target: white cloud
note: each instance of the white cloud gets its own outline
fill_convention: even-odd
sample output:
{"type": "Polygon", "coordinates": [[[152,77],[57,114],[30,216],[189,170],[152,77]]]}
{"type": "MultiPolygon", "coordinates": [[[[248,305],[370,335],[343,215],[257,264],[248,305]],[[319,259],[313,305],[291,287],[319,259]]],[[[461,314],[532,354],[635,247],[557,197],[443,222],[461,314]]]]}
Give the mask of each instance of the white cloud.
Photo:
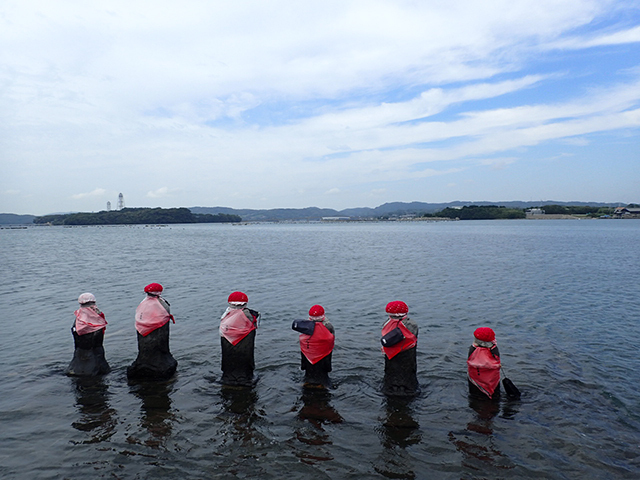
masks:
{"type": "Polygon", "coordinates": [[[167,187],[161,187],[157,189],[156,190],[147,192],[146,196],[149,198],[163,198],[172,195],[178,191],[175,189],[170,189],[167,187]]]}
{"type": "Polygon", "coordinates": [[[587,138],[579,137],[570,137],[562,139],[562,142],[568,145],[574,146],[578,146],[582,147],[587,146],[591,143],[587,138]]]}
{"type": "Polygon", "coordinates": [[[94,191],[83,193],[75,194],[70,197],[76,200],[84,199],[88,197],[100,197],[104,196],[107,192],[105,189],[101,188],[97,188],[93,190],[94,191]]]}
{"type": "Polygon", "coordinates": [[[162,107],[171,113],[217,119],[221,114],[233,116],[274,96],[302,99],[336,97],[357,89],[378,90],[389,84],[396,86],[487,78],[512,67],[503,55],[492,55],[508,46],[515,47],[533,37],[555,39],[562,31],[587,23],[610,2],[588,0],[559,2],[551,0],[508,2],[501,0],[480,3],[468,0],[445,6],[428,2],[328,2],[293,5],[289,2],[240,2],[236,4],[190,2],[189,7],[161,1],[152,9],[145,3],[110,2],[110,10],[65,2],[16,4],[6,16],[0,39],[15,46],[0,57],[22,77],[21,86],[10,84],[10,94],[50,105],[70,104],[81,110],[128,114],[162,107]]]}
{"type": "Polygon", "coordinates": [[[407,101],[391,103],[382,103],[377,105],[348,109],[318,116],[300,123],[300,127],[318,132],[349,129],[365,129],[398,123],[407,122],[424,118],[434,115],[457,103],[473,100],[484,100],[520,90],[531,86],[544,79],[536,75],[508,81],[489,83],[485,82],[447,90],[440,88],[434,88],[423,92],[418,96],[407,101]]]}
{"type": "MultiPolygon", "coordinates": [[[[631,58],[638,53],[637,2],[623,3],[611,0],[462,0],[454,2],[362,0],[295,3],[282,0],[226,3],[193,0],[187,4],[110,1],[107,6],[61,0],[56,2],[16,2],[0,6],[0,42],[13,48],[0,50],[0,136],[2,140],[0,189],[20,191],[41,198],[43,204],[64,212],[68,193],[91,175],[112,192],[125,191],[129,206],[151,201],[165,206],[221,203],[249,207],[283,206],[320,201],[361,203],[355,191],[367,198],[375,191],[388,202],[396,200],[392,182],[403,182],[404,191],[425,192],[430,179],[439,175],[461,186],[464,174],[485,164],[504,168],[508,159],[519,158],[507,169],[510,173],[537,159],[527,152],[542,144],[561,143],[567,149],[599,145],[594,133],[629,132],[628,141],[637,141],[640,72],[631,58]],[[581,50],[607,45],[607,56],[583,59],[581,50]],[[314,178],[315,188],[308,188],[308,178],[314,178]]],[[[74,195],[77,207],[96,208],[89,200],[106,194],[105,188],[74,195]]]]}
{"type": "Polygon", "coordinates": [[[550,43],[548,48],[561,49],[581,49],[593,47],[617,45],[640,42],[640,25],[629,29],[596,35],[592,35],[588,37],[575,37],[550,43]]]}

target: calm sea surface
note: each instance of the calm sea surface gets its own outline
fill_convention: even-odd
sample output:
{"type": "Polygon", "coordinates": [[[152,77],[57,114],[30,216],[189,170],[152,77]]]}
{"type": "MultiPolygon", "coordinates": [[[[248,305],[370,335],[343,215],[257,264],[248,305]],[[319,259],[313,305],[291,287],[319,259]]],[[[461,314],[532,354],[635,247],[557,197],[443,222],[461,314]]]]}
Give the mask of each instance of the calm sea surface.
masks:
{"type": "Polygon", "coordinates": [[[38,227],[0,231],[0,477],[4,479],[177,478],[417,478],[600,479],[640,477],[640,220],[539,220],[424,223],[188,225],[161,227],[38,227]],[[128,384],[125,371],[137,354],[134,312],[146,283],[162,283],[176,319],[171,331],[171,351],[179,363],[177,376],[169,382],[128,384]],[[403,299],[410,307],[410,316],[419,324],[418,373],[423,393],[411,401],[389,400],[379,393],[384,368],[379,340],[386,302],[403,299]],[[249,295],[249,307],[263,313],[256,340],[257,387],[248,391],[223,391],[220,386],[220,342],[217,328],[229,293],[240,289],[249,295]],[[332,378],[336,387],[325,395],[303,393],[297,334],[290,327],[292,320],[304,318],[311,304],[322,303],[337,332],[332,378]],[[496,331],[506,373],[523,392],[520,402],[503,400],[497,405],[471,402],[467,394],[465,357],[475,327],[490,326],[496,331]],[[100,380],[80,381],[63,375],[74,351],[70,329],[79,293],[93,292],[109,323],[104,344],[112,372],[100,380]]]}

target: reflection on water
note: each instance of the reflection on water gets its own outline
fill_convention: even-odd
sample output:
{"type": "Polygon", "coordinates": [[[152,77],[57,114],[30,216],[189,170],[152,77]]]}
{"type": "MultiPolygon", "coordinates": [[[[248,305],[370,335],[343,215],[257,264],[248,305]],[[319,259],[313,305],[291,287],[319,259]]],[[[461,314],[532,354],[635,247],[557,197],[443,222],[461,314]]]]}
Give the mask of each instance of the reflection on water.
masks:
{"type": "Polygon", "coordinates": [[[416,398],[388,396],[385,401],[385,414],[381,421],[378,431],[383,449],[378,462],[375,466],[375,470],[386,478],[395,478],[410,479],[417,478],[410,456],[405,449],[410,446],[419,444],[422,438],[419,423],[416,419],[414,408],[416,398]]]}
{"type": "Polygon", "coordinates": [[[258,395],[256,391],[253,387],[237,387],[223,386],[221,389],[221,395],[224,409],[227,414],[227,418],[230,424],[232,424],[240,435],[237,439],[245,438],[247,433],[242,433],[244,430],[249,431],[259,416],[256,410],[256,404],[258,400],[258,395]]]}
{"type": "Polygon", "coordinates": [[[322,388],[311,388],[303,387],[301,396],[298,401],[302,401],[302,406],[298,412],[297,417],[298,421],[295,428],[295,439],[303,445],[297,445],[295,453],[302,463],[311,464],[334,459],[331,453],[323,446],[329,446],[333,444],[330,433],[326,430],[325,425],[342,423],[343,419],[336,409],[331,405],[331,394],[329,390],[322,388]]]}
{"type": "Polygon", "coordinates": [[[394,446],[405,447],[419,443],[421,440],[421,435],[418,422],[414,419],[412,405],[414,399],[398,397],[387,397],[386,402],[386,415],[381,425],[382,443],[385,448],[391,448],[394,446]]]}
{"type": "Polygon", "coordinates": [[[108,404],[108,388],[101,377],[75,377],[71,379],[74,384],[74,391],[76,398],[76,405],[80,414],[80,418],[72,423],[72,427],[80,431],[90,433],[90,439],[77,443],[96,443],[108,440],[116,431],[117,421],[117,412],[108,404]]]}
{"type": "Polygon", "coordinates": [[[318,225],[183,226],[163,229],[129,228],[43,228],[0,232],[0,302],[4,308],[0,346],[0,432],[0,477],[4,479],[41,478],[424,478],[427,474],[436,478],[636,478],[640,467],[638,452],[640,381],[634,342],[640,335],[640,303],[628,287],[640,283],[640,259],[631,253],[640,238],[640,222],[449,222],[445,224],[401,223],[318,225]],[[171,334],[171,348],[182,366],[173,383],[127,384],[125,372],[136,349],[132,315],[139,301],[138,290],[151,279],[160,279],[169,290],[177,319],[171,334]],[[216,316],[229,291],[246,289],[264,314],[256,342],[256,363],[262,379],[252,390],[226,391],[206,376],[220,368],[216,316]],[[406,403],[387,400],[380,393],[379,319],[386,303],[395,297],[407,301],[425,335],[417,349],[418,377],[425,393],[406,403]],[[340,388],[319,394],[300,390],[299,350],[290,333],[291,313],[318,302],[334,312],[339,329],[332,378],[340,388]],[[96,293],[110,318],[104,345],[114,371],[102,380],[69,379],[61,374],[71,355],[67,322],[81,284],[96,293]],[[478,403],[467,400],[465,363],[470,333],[480,323],[496,327],[503,342],[502,357],[523,394],[521,402],[478,403]],[[85,270],[78,258],[93,258],[102,268],[85,270]],[[169,252],[159,263],[158,252],[169,252]]]}
{"type": "Polygon", "coordinates": [[[301,398],[303,405],[298,414],[299,420],[307,420],[319,430],[322,431],[323,429],[322,425],[326,423],[342,423],[343,419],[331,404],[331,394],[329,390],[322,388],[308,388],[304,387],[301,398]]]}
{"type": "Polygon", "coordinates": [[[139,444],[143,443],[148,446],[154,448],[165,447],[167,441],[170,437],[172,432],[172,424],[175,420],[175,416],[171,411],[171,406],[172,402],[170,397],[175,379],[167,381],[130,381],[129,386],[132,393],[142,401],[140,425],[151,435],[143,442],[131,436],[127,437],[127,442],[131,444],[139,444]]]}
{"type": "Polygon", "coordinates": [[[263,456],[260,451],[271,443],[259,428],[265,413],[258,408],[259,395],[254,387],[228,386],[222,386],[220,390],[222,409],[217,419],[222,422],[219,426],[213,442],[220,442],[213,455],[220,459],[219,471],[226,471],[232,476],[240,478],[260,477],[263,472],[264,465],[260,463],[263,456]],[[225,452],[224,456],[219,452],[222,447],[225,452]]]}
{"type": "Polygon", "coordinates": [[[469,406],[475,413],[474,419],[467,423],[466,430],[461,432],[449,432],[449,439],[462,455],[462,466],[475,470],[486,471],[487,467],[501,470],[514,468],[513,464],[506,455],[495,446],[493,427],[493,420],[503,409],[503,417],[512,418],[517,414],[517,402],[503,401],[499,399],[490,399],[486,397],[470,393],[468,397],[469,406]]]}

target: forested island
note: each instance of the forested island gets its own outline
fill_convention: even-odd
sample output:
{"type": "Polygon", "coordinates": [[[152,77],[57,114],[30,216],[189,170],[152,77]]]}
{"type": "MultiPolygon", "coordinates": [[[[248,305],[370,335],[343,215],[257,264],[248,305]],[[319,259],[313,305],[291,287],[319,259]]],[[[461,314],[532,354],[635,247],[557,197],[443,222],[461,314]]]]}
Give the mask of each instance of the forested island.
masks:
{"type": "MultiPolygon", "coordinates": [[[[472,205],[459,208],[446,208],[430,216],[433,216],[464,220],[497,219],[509,219],[526,218],[526,212],[522,209],[508,208],[504,206],[496,206],[490,205],[486,206],[472,205]]],[[[424,215],[429,217],[429,214],[424,215]]]]}
{"type": "Polygon", "coordinates": [[[242,218],[238,215],[230,214],[194,214],[187,208],[172,208],[168,209],[156,208],[125,208],[115,211],[102,211],[95,213],[79,213],[56,215],[47,215],[34,218],[33,223],[38,224],[63,225],[125,225],[148,224],[174,224],[197,223],[228,223],[241,222],[242,218]]]}

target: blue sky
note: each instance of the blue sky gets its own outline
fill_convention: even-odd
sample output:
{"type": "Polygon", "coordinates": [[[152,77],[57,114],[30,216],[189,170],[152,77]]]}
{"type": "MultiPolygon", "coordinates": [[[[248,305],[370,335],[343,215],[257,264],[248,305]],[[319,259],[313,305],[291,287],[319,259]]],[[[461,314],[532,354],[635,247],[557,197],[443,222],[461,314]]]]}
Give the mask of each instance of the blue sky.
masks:
{"type": "Polygon", "coordinates": [[[391,201],[549,201],[640,202],[640,1],[591,0],[347,1],[103,1],[99,2],[4,0],[0,10],[0,212],[40,215],[55,212],[103,210],[123,192],[127,207],[223,206],[236,208],[373,207],[391,201]]]}

